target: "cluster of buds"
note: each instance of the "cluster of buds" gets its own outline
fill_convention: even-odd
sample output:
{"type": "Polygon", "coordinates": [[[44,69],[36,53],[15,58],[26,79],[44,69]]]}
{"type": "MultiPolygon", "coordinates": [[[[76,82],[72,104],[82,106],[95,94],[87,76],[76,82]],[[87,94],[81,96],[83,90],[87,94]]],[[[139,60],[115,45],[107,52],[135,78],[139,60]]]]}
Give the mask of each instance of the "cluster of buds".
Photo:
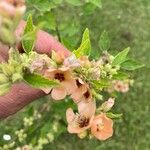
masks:
{"type": "Polygon", "coordinates": [[[0,37],[0,42],[10,45],[14,45],[16,41],[16,39],[14,33],[16,28],[24,13],[26,9],[24,0],[1,0],[0,3],[0,34],[1,32],[0,37]]]}
{"type": "Polygon", "coordinates": [[[23,66],[21,64],[20,56],[16,52],[14,53],[15,50],[11,49],[9,51],[9,58],[8,63],[4,63],[6,62],[0,64],[0,89],[1,87],[0,95],[2,95],[6,93],[10,90],[12,83],[14,83],[18,81],[22,80],[23,76],[23,66]]]}

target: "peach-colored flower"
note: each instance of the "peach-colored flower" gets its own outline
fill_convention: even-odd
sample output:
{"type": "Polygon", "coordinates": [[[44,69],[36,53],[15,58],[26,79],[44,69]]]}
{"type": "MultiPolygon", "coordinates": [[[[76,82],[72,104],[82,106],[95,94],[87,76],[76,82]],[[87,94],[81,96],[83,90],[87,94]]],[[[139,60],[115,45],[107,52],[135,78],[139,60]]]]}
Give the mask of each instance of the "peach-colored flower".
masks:
{"type": "Polygon", "coordinates": [[[56,87],[52,89],[51,88],[49,89],[43,89],[44,92],[49,93],[51,90],[51,95],[53,99],[58,100],[64,99],[67,96],[65,95],[70,95],[74,90],[76,88],[76,84],[72,74],[70,68],[64,67],[56,69],[50,69],[46,70],[44,76],[49,79],[54,80],[54,79],[59,81],[60,83],[59,87],[56,87]]]}
{"type": "Polygon", "coordinates": [[[71,108],[69,108],[68,110],[67,108],[66,115],[66,116],[68,124],[68,132],[70,133],[74,133],[78,134],[83,132],[91,127],[91,124],[93,120],[94,116],[91,116],[90,112],[86,113],[75,114],[71,108]]]}
{"type": "Polygon", "coordinates": [[[95,101],[92,101],[88,103],[83,102],[85,101],[80,101],[82,102],[78,103],[78,112],[80,113],[75,114],[71,108],[69,108],[66,112],[66,116],[68,124],[68,132],[71,133],[75,133],[80,134],[84,132],[91,127],[91,124],[95,114],[96,109],[96,105],[95,101]]]}
{"type": "Polygon", "coordinates": [[[72,94],[71,97],[74,101],[75,103],[79,103],[81,101],[89,102],[92,98],[92,95],[90,91],[89,86],[85,83],[79,78],[77,79],[76,80],[76,87],[77,87],[72,94]]]}
{"type": "Polygon", "coordinates": [[[95,114],[96,108],[96,103],[92,98],[91,101],[87,102],[82,100],[83,101],[80,101],[77,105],[79,114],[85,115],[89,114],[87,115],[91,117],[95,114]]]}
{"type": "Polygon", "coordinates": [[[4,15],[9,16],[11,17],[16,15],[17,14],[22,15],[25,11],[26,8],[24,4],[24,0],[2,0],[0,3],[0,13],[4,15]]]}
{"type": "Polygon", "coordinates": [[[116,99],[112,98],[110,98],[102,104],[100,108],[102,110],[106,112],[110,110],[113,106],[115,101],[114,100],[116,99]]]}
{"type": "Polygon", "coordinates": [[[125,93],[129,91],[129,84],[125,82],[117,80],[113,81],[113,86],[116,91],[120,92],[125,93]]]}
{"type": "Polygon", "coordinates": [[[91,131],[92,135],[94,135],[97,139],[101,140],[105,140],[112,136],[113,134],[113,121],[109,118],[105,115],[107,114],[102,113],[101,114],[95,117],[92,123],[91,127],[91,131]]]}

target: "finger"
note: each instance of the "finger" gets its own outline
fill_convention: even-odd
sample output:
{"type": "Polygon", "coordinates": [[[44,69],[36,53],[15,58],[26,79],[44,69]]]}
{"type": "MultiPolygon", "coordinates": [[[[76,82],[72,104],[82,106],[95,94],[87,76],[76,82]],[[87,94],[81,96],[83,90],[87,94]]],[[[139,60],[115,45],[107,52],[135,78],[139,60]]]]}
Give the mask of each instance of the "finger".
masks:
{"type": "MultiPolygon", "coordinates": [[[[24,83],[18,83],[20,84],[15,84],[12,88],[10,92],[8,92],[5,96],[1,96],[0,99],[0,118],[4,118],[15,113],[34,100],[44,95],[44,93],[40,90],[35,89],[24,83]]],[[[36,39],[35,49],[40,53],[48,53],[48,55],[51,51],[52,50],[63,53],[66,57],[67,56],[71,53],[55,39],[50,35],[43,31],[39,31],[37,35],[37,41],[36,39]]],[[[26,24],[22,21],[16,31],[16,35],[17,37],[21,36],[22,33],[25,25],[26,24]]],[[[6,56],[5,58],[7,58],[6,56]]]]}
{"type": "Polygon", "coordinates": [[[17,83],[19,84],[14,84],[10,92],[4,96],[0,97],[0,119],[7,117],[13,114],[18,111],[31,102],[36,99],[40,97],[45,95],[45,93],[40,90],[36,89],[35,89],[24,83],[17,83]]]}

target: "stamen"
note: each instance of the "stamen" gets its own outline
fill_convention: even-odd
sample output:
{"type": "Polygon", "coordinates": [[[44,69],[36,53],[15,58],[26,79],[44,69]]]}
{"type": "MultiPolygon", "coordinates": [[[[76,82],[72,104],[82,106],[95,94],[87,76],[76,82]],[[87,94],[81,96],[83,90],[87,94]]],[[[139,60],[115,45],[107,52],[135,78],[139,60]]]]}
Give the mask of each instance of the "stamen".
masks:
{"type": "Polygon", "coordinates": [[[79,127],[82,128],[88,126],[89,124],[90,119],[84,116],[79,116],[78,121],[79,127]]]}
{"type": "Polygon", "coordinates": [[[90,96],[90,92],[88,91],[84,93],[84,96],[87,100],[90,96]]]}
{"type": "Polygon", "coordinates": [[[54,78],[60,81],[61,82],[65,80],[65,77],[63,73],[56,73],[54,78]]]}

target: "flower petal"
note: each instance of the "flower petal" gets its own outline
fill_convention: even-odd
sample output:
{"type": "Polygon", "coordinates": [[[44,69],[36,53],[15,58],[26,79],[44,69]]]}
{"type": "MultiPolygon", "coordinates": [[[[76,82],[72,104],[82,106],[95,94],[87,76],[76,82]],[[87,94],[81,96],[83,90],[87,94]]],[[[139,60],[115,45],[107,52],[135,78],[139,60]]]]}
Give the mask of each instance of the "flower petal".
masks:
{"type": "Polygon", "coordinates": [[[66,118],[68,123],[72,122],[74,120],[75,116],[74,112],[73,112],[72,108],[68,108],[66,112],[66,118]]]}
{"type": "Polygon", "coordinates": [[[42,91],[43,91],[47,94],[49,94],[52,89],[53,88],[43,88],[42,91]]]}
{"type": "Polygon", "coordinates": [[[87,87],[84,85],[80,86],[82,87],[76,89],[75,91],[74,89],[74,93],[72,93],[71,97],[75,103],[76,103],[80,102],[83,95],[87,90],[87,87]]]}
{"type": "Polygon", "coordinates": [[[78,110],[79,114],[86,116],[91,118],[95,113],[96,109],[96,104],[94,100],[92,100],[87,103],[84,101],[79,102],[78,105],[78,110]]]}
{"type": "Polygon", "coordinates": [[[67,94],[66,90],[62,87],[57,87],[59,88],[54,88],[51,93],[52,98],[55,100],[61,100],[65,98],[67,94]]]}
{"type": "Polygon", "coordinates": [[[72,80],[67,80],[63,82],[62,83],[62,84],[65,88],[67,92],[68,95],[72,94],[77,87],[76,86],[76,82],[73,78],[72,80]]]}

